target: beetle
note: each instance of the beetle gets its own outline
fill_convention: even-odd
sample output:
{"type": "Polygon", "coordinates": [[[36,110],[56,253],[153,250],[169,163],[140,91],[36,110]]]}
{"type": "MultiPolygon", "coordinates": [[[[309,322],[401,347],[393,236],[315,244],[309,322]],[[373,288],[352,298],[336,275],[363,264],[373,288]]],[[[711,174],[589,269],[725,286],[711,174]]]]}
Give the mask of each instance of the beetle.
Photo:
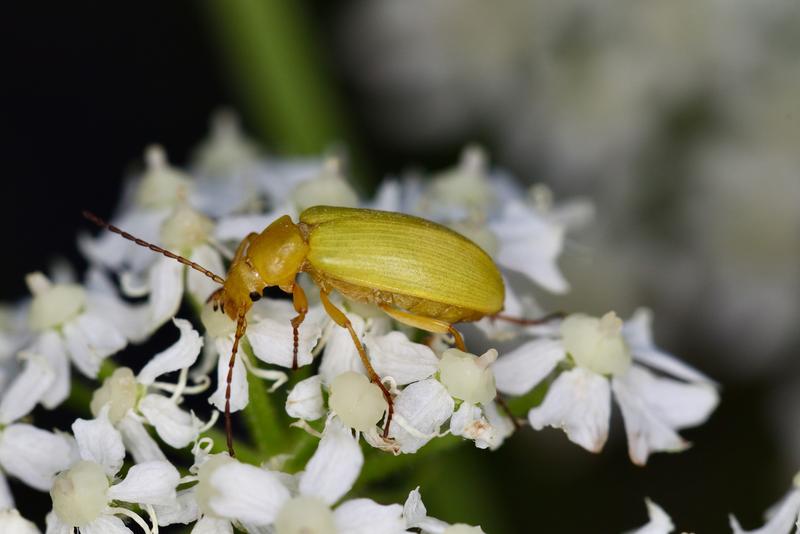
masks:
{"type": "Polygon", "coordinates": [[[227,376],[225,419],[228,450],[234,456],[230,410],[230,393],[233,370],[239,343],[247,328],[247,313],[268,287],[276,287],[291,295],[296,315],[291,321],[293,329],[293,368],[297,367],[299,329],[308,311],[308,300],[297,279],[300,272],[307,273],[318,288],[323,307],[334,322],[348,331],[371,381],[380,388],[387,402],[387,416],[382,436],[387,437],[393,413],[393,399],[373,367],[363,346],[345,313],[332,303],[328,295],[334,290],[352,300],[375,305],[398,322],[430,332],[451,334],[456,348],[466,351],[463,338],[453,325],[498,315],[503,308],[505,288],[499,269],[488,254],[466,237],[439,224],[412,215],[367,209],[324,206],[313,206],[302,212],[297,224],[287,215],[281,216],[259,233],[252,232],[240,243],[224,278],[183,257],[134,236],[86,211],[82,214],[96,224],[201,272],[222,286],[208,297],[213,306],[237,323],[227,376]]]}

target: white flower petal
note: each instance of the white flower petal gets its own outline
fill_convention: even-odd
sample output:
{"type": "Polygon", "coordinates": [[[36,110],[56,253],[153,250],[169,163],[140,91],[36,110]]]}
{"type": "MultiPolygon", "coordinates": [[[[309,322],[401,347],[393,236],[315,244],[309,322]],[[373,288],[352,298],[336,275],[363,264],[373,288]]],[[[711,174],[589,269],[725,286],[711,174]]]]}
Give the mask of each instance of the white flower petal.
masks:
{"type": "MultiPolygon", "coordinates": [[[[191,268],[187,268],[187,273],[186,288],[197,304],[203,304],[211,294],[219,288],[219,284],[204,274],[191,268]]],[[[192,253],[189,259],[218,275],[224,276],[225,270],[220,253],[209,245],[200,245],[192,253]]]]}
{"type": "Polygon", "coordinates": [[[440,534],[449,526],[446,522],[427,516],[427,511],[422,501],[418,486],[409,493],[403,509],[403,514],[407,528],[419,528],[423,533],[440,534]]]}
{"type": "Polygon", "coordinates": [[[450,422],[450,430],[453,435],[460,436],[474,441],[477,448],[484,449],[491,447],[495,449],[499,441],[496,437],[495,430],[483,415],[482,411],[480,407],[464,401],[459,408],[453,415],[450,422]]]}
{"type": "Polygon", "coordinates": [[[401,534],[406,532],[406,525],[402,515],[403,509],[399,504],[381,505],[369,499],[362,498],[347,501],[343,503],[334,510],[334,519],[336,527],[339,532],[351,534],[401,534]]]}
{"type": "MultiPolygon", "coordinates": [[[[47,357],[40,354],[36,352],[23,351],[25,361],[23,369],[13,380],[0,401],[0,423],[7,424],[26,416],[46,394],[55,381],[55,371],[47,357]]],[[[43,336],[55,341],[60,348],[60,342],[57,335],[53,332],[46,332],[43,336]]],[[[62,353],[61,358],[66,362],[66,355],[62,353]]],[[[37,350],[38,342],[32,349],[37,350]]]]}
{"type": "MultiPolygon", "coordinates": [[[[367,374],[354,343],[347,329],[340,327],[336,324],[332,324],[330,334],[328,338],[319,371],[323,384],[328,385],[339,375],[348,371],[353,371],[363,374],[367,374]]],[[[357,336],[363,342],[365,327],[364,319],[354,314],[347,315],[357,336]]]]}
{"type": "Polygon", "coordinates": [[[260,215],[250,214],[225,217],[219,220],[214,230],[214,237],[220,241],[242,241],[249,233],[253,232],[260,233],[280,215],[271,213],[266,215],[260,215]]]}
{"type": "Polygon", "coordinates": [[[730,515],[730,525],[734,534],[790,534],[797,521],[800,521],[800,517],[798,517],[798,510],[800,510],[800,490],[794,489],[779,502],[774,514],[762,527],[757,529],[748,531],[744,530],[734,516],[730,515]]]}
{"type": "Polygon", "coordinates": [[[678,451],[686,449],[689,445],[677,434],[676,430],[688,426],[696,425],[706,420],[718,403],[718,394],[715,388],[707,383],[695,384],[688,384],[667,378],[659,378],[649,371],[639,366],[632,366],[626,374],[612,379],[612,387],[621,409],[628,437],[629,452],[632,460],[640,465],[645,463],[651,451],[678,451]]]}
{"type": "Polygon", "coordinates": [[[360,472],[364,459],[360,446],[353,436],[337,419],[333,418],[328,421],[321,440],[316,451],[307,464],[305,471],[300,477],[299,486],[299,491],[301,495],[318,497],[328,504],[332,504],[350,490],[360,472]]]}
{"type": "Polygon", "coordinates": [[[72,462],[73,456],[70,444],[59,435],[40,429],[28,424],[13,424],[0,431],[0,464],[5,472],[20,479],[29,485],[41,491],[47,491],[51,488],[54,476],[60,471],[67,469],[72,462]]]}
{"type": "Polygon", "coordinates": [[[50,511],[45,518],[46,524],[46,529],[45,534],[73,534],[74,531],[73,527],[62,522],[55,513],[54,511],[50,511]]]}
{"type": "Polygon", "coordinates": [[[433,438],[443,423],[453,414],[454,402],[444,386],[433,378],[411,384],[401,391],[395,400],[395,418],[390,428],[390,437],[394,438],[400,447],[401,452],[408,453],[415,452],[433,438]]]}
{"type": "Polygon", "coordinates": [[[649,499],[645,500],[648,512],[649,522],[641,527],[628,533],[629,534],[668,534],[673,531],[674,526],[668,514],[659,506],[649,499]]]}
{"type": "Polygon", "coordinates": [[[654,345],[652,337],[652,312],[645,308],[638,308],[633,315],[623,326],[623,334],[635,360],[657,370],[690,382],[705,382],[712,384],[712,380],[706,376],[680,360],[669,354],[660,350],[654,345]]]}
{"type": "Polygon", "coordinates": [[[198,419],[182,409],[167,397],[159,394],[148,394],[139,402],[139,410],[149,423],[153,425],[160,438],[169,445],[179,449],[187,446],[197,438],[202,424],[198,419]]]}
{"type": "Polygon", "coordinates": [[[122,520],[112,515],[102,515],[87,525],[80,527],[80,534],[133,534],[132,530],[125,526],[122,520]]]}
{"type": "Polygon", "coordinates": [[[108,420],[108,404],[102,408],[97,418],[91,420],[77,419],[72,426],[73,433],[75,437],[81,459],[95,462],[101,465],[108,476],[114,476],[122,466],[125,454],[121,436],[108,420]]]}
{"type": "Polygon", "coordinates": [[[15,506],[14,500],[9,487],[7,479],[4,474],[0,470],[0,510],[9,509],[15,506]]]}
{"type": "Polygon", "coordinates": [[[201,518],[192,529],[191,534],[233,534],[233,528],[229,520],[217,519],[207,516],[201,518]]]}
{"type": "Polygon", "coordinates": [[[149,282],[151,289],[149,300],[149,331],[153,331],[176,315],[180,305],[184,289],[183,280],[185,266],[172,259],[163,257],[158,259],[149,272],[149,282]]]}
{"type": "Polygon", "coordinates": [[[371,362],[378,375],[382,377],[391,376],[397,385],[406,385],[430,377],[437,371],[439,362],[434,352],[426,345],[411,342],[403,332],[394,331],[382,336],[367,335],[365,339],[371,362]]]}
{"type": "Polygon", "coordinates": [[[63,325],[63,331],[66,347],[75,366],[86,376],[92,378],[96,377],[102,360],[124,348],[127,343],[126,339],[109,321],[102,317],[91,313],[84,313],[63,325]]]}
{"type": "MultiPolygon", "coordinates": [[[[288,367],[292,366],[294,345],[293,340],[293,330],[290,321],[296,314],[288,301],[282,304],[270,303],[269,316],[262,316],[248,325],[247,337],[253,349],[254,356],[267,363],[288,367]]],[[[309,311],[303,323],[299,326],[298,339],[298,366],[308,365],[313,359],[311,352],[314,348],[322,335],[322,310],[318,307],[309,311]]]]}
{"type": "Polygon", "coordinates": [[[154,505],[154,510],[158,519],[159,526],[166,526],[177,523],[186,524],[197,520],[200,515],[194,487],[189,489],[183,490],[177,492],[175,501],[168,503],[161,503],[154,505]]]}
{"type": "Polygon", "coordinates": [[[125,447],[131,454],[136,463],[141,463],[151,461],[166,461],[166,457],[158,445],[138,419],[130,416],[131,411],[116,424],[121,436],[125,447]]]}
{"type": "Polygon", "coordinates": [[[162,461],[152,461],[134,465],[130,468],[122,481],[112,485],[108,492],[109,499],[142,504],[164,504],[174,500],[176,496],[176,490],[180,477],[176,468],[168,462],[162,461]]]}
{"type": "Polygon", "coordinates": [[[284,502],[291,496],[276,474],[257,467],[234,461],[220,466],[211,475],[210,482],[216,492],[210,499],[209,503],[214,512],[220,517],[252,523],[256,525],[266,525],[272,523],[284,502]]]}
{"type": "Polygon", "coordinates": [[[199,334],[192,326],[190,322],[184,319],[173,319],[174,324],[178,327],[180,334],[179,340],[171,346],[153,357],[144,367],[137,376],[137,381],[145,385],[150,385],[161,375],[174,371],[192,366],[196,361],[203,345],[203,340],[199,334]]]}
{"type": "Polygon", "coordinates": [[[67,357],[64,344],[60,336],[54,332],[47,332],[41,336],[42,343],[39,347],[43,355],[48,359],[51,368],[56,373],[49,388],[42,396],[40,401],[43,406],[48,409],[53,409],[60,405],[69,396],[71,385],[71,371],[69,358],[67,357]]]}
{"type": "Polygon", "coordinates": [[[514,423],[506,413],[501,413],[496,403],[493,402],[483,406],[484,416],[494,430],[493,436],[494,440],[492,443],[487,443],[492,450],[498,449],[505,439],[514,433],[515,429],[514,423]]]}
{"type": "Polygon", "coordinates": [[[569,285],[559,270],[556,261],[563,247],[564,228],[542,217],[519,200],[512,200],[504,206],[501,219],[489,222],[490,228],[500,241],[500,249],[495,260],[502,266],[521,272],[533,281],[554,293],[563,293],[569,290],[569,285]]]}
{"type": "Polygon", "coordinates": [[[538,339],[525,343],[498,359],[492,366],[497,389],[502,392],[511,395],[523,395],[530,391],[553,371],[558,363],[565,358],[566,354],[562,344],[559,340],[545,339],[538,339]]]}
{"type": "Polygon", "coordinates": [[[40,534],[39,530],[35,525],[35,524],[22,517],[16,509],[0,509],[0,532],[7,534],[40,534]]]}
{"type": "Polygon", "coordinates": [[[318,419],[323,416],[325,412],[321,387],[321,378],[317,374],[297,383],[295,387],[289,392],[285,406],[287,412],[290,417],[312,421],[318,419]]]}
{"type": "Polygon", "coordinates": [[[590,371],[580,368],[575,368],[560,375],[551,385],[544,400],[540,406],[529,411],[528,418],[532,427],[537,430],[549,425],[564,430],[570,440],[592,452],[599,452],[605,444],[608,433],[610,410],[610,387],[607,379],[590,371]]]}
{"type": "MultiPolygon", "coordinates": [[[[138,247],[114,234],[103,231],[95,239],[85,234],[78,236],[78,246],[87,258],[92,262],[110,267],[113,271],[119,271],[125,264],[135,271],[141,271],[153,263],[155,256],[153,252],[143,247],[138,247]]],[[[168,214],[170,210],[147,210],[138,209],[129,211],[120,217],[112,219],[112,224],[125,229],[134,235],[151,242],[158,239],[161,224],[168,214]]]]}
{"type": "MultiPolygon", "coordinates": [[[[230,356],[232,349],[233,343],[232,336],[228,338],[217,338],[215,343],[219,357],[217,367],[217,389],[208,399],[219,411],[225,411],[225,397],[230,356]]],[[[231,384],[230,405],[231,412],[243,409],[249,403],[249,395],[247,379],[247,372],[243,362],[241,354],[237,354],[234,366],[231,384]]]]}

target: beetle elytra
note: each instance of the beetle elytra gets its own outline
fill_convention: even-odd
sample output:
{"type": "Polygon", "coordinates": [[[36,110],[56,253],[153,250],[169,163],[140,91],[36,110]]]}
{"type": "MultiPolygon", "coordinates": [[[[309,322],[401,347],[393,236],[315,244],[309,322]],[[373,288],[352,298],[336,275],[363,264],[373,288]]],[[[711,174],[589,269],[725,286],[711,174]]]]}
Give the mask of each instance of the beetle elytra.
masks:
{"type": "Polygon", "coordinates": [[[381,390],[387,402],[387,413],[382,435],[387,438],[393,412],[393,399],[371,364],[368,355],[345,313],[331,302],[328,295],[334,290],[352,300],[376,305],[397,321],[426,331],[452,335],[457,348],[465,350],[463,339],[452,324],[477,320],[487,316],[496,316],[503,308],[505,288],[499,270],[488,254],[470,240],[443,226],[414,216],[367,209],[316,206],[304,210],[296,224],[288,215],[277,219],[260,233],[250,233],[240,244],[224,278],[172,252],[137,238],[88,212],[83,215],[96,224],[154,251],[165,255],[203,273],[222,286],[209,297],[214,307],[229,316],[237,324],[227,377],[225,416],[228,450],[233,457],[230,405],[230,390],[234,365],[239,343],[247,328],[247,313],[267,288],[276,286],[291,295],[296,315],[291,321],[294,339],[293,367],[297,366],[298,330],[308,311],[308,300],[297,279],[299,273],[306,272],[319,289],[324,309],[334,322],[348,330],[369,377],[381,390]]]}

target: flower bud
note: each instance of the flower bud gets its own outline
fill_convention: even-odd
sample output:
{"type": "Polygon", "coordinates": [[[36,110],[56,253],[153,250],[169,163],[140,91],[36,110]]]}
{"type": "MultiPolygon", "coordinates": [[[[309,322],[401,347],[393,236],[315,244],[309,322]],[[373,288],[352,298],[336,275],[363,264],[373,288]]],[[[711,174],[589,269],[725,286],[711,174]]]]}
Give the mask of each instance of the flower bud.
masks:
{"type": "Polygon", "coordinates": [[[340,163],[337,159],[332,158],[326,161],[322,170],[317,177],[302,183],[297,186],[292,194],[292,201],[297,207],[299,213],[309,207],[317,205],[325,205],[345,207],[356,207],[358,203],[358,196],[341,172],[340,163]]]}
{"type": "Polygon", "coordinates": [[[80,461],[68,470],[61,473],[55,479],[50,493],[52,498],[54,511],[63,522],[74,527],[84,526],[98,518],[104,510],[108,501],[107,494],[109,487],[109,483],[102,466],[94,462],[88,461],[80,461]]]}
{"type": "Polygon", "coordinates": [[[366,432],[378,423],[386,409],[386,402],[380,389],[376,384],[371,383],[367,377],[354,371],[349,371],[336,376],[330,386],[329,408],[338,416],[345,426],[349,427],[361,432],[366,432]]]}
{"type": "Polygon", "coordinates": [[[495,378],[488,366],[497,359],[497,350],[491,349],[480,357],[452,348],[446,350],[442,355],[439,365],[440,380],[452,396],[473,404],[485,404],[491,402],[496,396],[495,378]]]}
{"type": "Polygon", "coordinates": [[[126,367],[122,367],[115,370],[94,393],[90,405],[91,412],[97,418],[103,406],[110,402],[110,407],[108,415],[109,421],[113,424],[118,423],[136,404],[138,393],[138,385],[132,370],[126,367]]]}
{"type": "Polygon", "coordinates": [[[627,371],[631,363],[631,357],[629,349],[622,335],[622,320],[613,312],[609,312],[599,319],[582,314],[573,314],[563,320],[560,329],[565,349],[579,367],[583,367],[601,375],[619,375],[627,371]]]}
{"type": "Polygon", "coordinates": [[[320,534],[337,534],[332,512],[327,504],[318,498],[307,496],[298,496],[287,501],[280,510],[275,520],[275,526],[276,534],[303,534],[307,533],[320,534]]]}
{"type": "Polygon", "coordinates": [[[29,325],[35,331],[43,331],[61,325],[81,312],[86,303],[86,294],[84,289],[76,284],[51,284],[45,275],[40,272],[34,272],[26,276],[26,282],[33,296],[29,314],[29,325]]]}
{"type": "Polygon", "coordinates": [[[139,186],[137,193],[137,200],[140,205],[147,208],[161,208],[175,205],[180,199],[185,197],[191,184],[189,176],[168,164],[163,148],[157,145],[147,147],[145,155],[146,169],[139,186]]]}
{"type": "Polygon", "coordinates": [[[206,242],[213,228],[213,222],[207,217],[193,209],[182,201],[164,222],[161,227],[161,240],[166,248],[176,251],[188,251],[206,242]]]}

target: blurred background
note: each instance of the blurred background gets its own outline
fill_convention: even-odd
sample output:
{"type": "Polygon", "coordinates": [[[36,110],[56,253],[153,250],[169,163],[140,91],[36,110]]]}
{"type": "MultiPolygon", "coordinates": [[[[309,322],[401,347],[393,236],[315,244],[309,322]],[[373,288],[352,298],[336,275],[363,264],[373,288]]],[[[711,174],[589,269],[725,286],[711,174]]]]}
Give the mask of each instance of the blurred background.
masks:
{"type": "MultiPolygon", "coordinates": [[[[593,0],[430,0],[318,1],[229,1],[8,5],[3,37],[1,221],[5,239],[0,298],[10,302],[26,295],[23,276],[61,257],[82,266],[75,244],[82,207],[111,215],[126,175],[140,167],[145,145],[161,142],[173,162],[184,165],[207,130],[211,113],[224,105],[239,111],[245,130],[272,155],[317,155],[337,145],[349,153],[354,183],[366,197],[383,178],[414,168],[435,171],[455,164],[464,145],[477,142],[486,147],[494,165],[509,170],[524,183],[546,183],[558,198],[589,197],[596,205],[596,224],[570,236],[561,264],[574,289],[566,297],[541,296],[551,308],[602,313],[612,308],[625,318],[640,304],[654,309],[656,342],[721,382],[723,402],[708,424],[683,434],[696,444],[685,454],[653,456],[645,469],[629,464],[620,420],[615,416],[611,441],[599,457],[583,451],[557,431],[521,432],[495,454],[465,446],[362,490],[379,499],[398,501],[418,483],[432,516],[481,524],[488,533],[543,532],[617,532],[645,523],[645,495],[664,507],[681,530],[723,532],[733,511],[745,526],[760,524],[762,512],[785,492],[800,464],[800,35],[800,4],[791,0],[740,0],[619,3],[593,0]]],[[[22,513],[40,518],[50,499],[14,485],[22,513]]],[[[71,419],[51,423],[66,428],[71,419]]]]}

